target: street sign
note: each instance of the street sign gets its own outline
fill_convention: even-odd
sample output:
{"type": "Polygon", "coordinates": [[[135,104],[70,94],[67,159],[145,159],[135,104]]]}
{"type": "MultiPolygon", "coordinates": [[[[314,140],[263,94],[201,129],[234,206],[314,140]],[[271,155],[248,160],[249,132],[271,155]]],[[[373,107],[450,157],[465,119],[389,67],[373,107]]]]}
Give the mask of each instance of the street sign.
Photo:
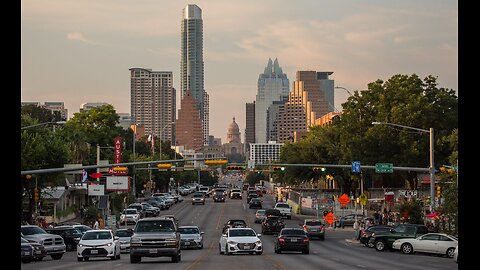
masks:
{"type": "Polygon", "coordinates": [[[391,163],[376,163],[375,166],[375,172],[378,173],[392,173],[393,171],[393,164],[391,163]]]}
{"type": "Polygon", "coordinates": [[[362,193],[359,197],[359,201],[361,205],[365,206],[367,202],[368,198],[366,194],[364,193],[362,193]]]}
{"type": "Polygon", "coordinates": [[[399,198],[401,196],[403,196],[408,198],[413,197],[417,197],[417,190],[399,190],[398,193],[399,198]]]}
{"type": "Polygon", "coordinates": [[[343,208],[345,206],[350,202],[350,198],[345,193],[339,197],[338,200],[343,208]]]}
{"type": "Polygon", "coordinates": [[[352,172],[360,172],[360,161],[353,161],[352,164],[352,172]]]}
{"type": "Polygon", "coordinates": [[[327,223],[331,224],[335,221],[335,217],[332,212],[329,212],[324,218],[327,223]]]}

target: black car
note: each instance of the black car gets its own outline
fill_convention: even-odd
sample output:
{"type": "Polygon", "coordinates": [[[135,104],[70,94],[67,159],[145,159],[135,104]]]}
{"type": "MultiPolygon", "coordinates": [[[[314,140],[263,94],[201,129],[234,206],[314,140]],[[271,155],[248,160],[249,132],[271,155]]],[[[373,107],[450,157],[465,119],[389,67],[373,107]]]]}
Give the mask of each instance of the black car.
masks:
{"type": "Polygon", "coordinates": [[[260,208],[261,210],[262,206],[262,200],[259,198],[252,198],[249,203],[249,208],[260,208]]]}
{"type": "Polygon", "coordinates": [[[29,263],[33,260],[39,261],[43,259],[47,254],[46,253],[45,247],[41,244],[33,241],[29,241],[22,237],[21,238],[21,261],[24,263],[29,263]]]}
{"type": "Polygon", "coordinates": [[[59,235],[64,239],[64,242],[66,246],[66,250],[68,251],[72,251],[76,250],[78,242],[79,242],[81,237],[82,237],[82,232],[72,226],[68,225],[62,225],[64,226],[59,226],[52,228],[44,228],[47,233],[59,235]]]}
{"type": "Polygon", "coordinates": [[[225,233],[228,228],[235,228],[248,227],[247,223],[244,220],[240,219],[229,219],[224,225],[222,232],[225,233]]]}
{"type": "Polygon", "coordinates": [[[361,230],[360,235],[360,243],[361,243],[368,247],[372,247],[373,249],[373,243],[369,243],[370,238],[374,232],[375,233],[377,234],[380,233],[386,233],[390,231],[393,227],[392,226],[380,225],[372,225],[365,229],[361,230]]]}
{"type": "Polygon", "coordinates": [[[275,240],[275,253],[279,254],[283,251],[300,251],[304,254],[309,254],[309,239],[303,229],[299,228],[283,228],[275,240]]]}
{"type": "Polygon", "coordinates": [[[280,232],[285,226],[285,224],[283,220],[280,216],[268,216],[261,222],[262,232],[264,234],[272,234],[280,232]]]}
{"type": "Polygon", "coordinates": [[[222,193],[218,192],[220,193],[216,193],[213,197],[213,201],[216,202],[225,202],[225,196],[222,191],[222,193]]]}
{"type": "Polygon", "coordinates": [[[250,200],[253,198],[258,198],[258,195],[255,193],[249,193],[247,197],[247,203],[250,203],[250,200]]]}

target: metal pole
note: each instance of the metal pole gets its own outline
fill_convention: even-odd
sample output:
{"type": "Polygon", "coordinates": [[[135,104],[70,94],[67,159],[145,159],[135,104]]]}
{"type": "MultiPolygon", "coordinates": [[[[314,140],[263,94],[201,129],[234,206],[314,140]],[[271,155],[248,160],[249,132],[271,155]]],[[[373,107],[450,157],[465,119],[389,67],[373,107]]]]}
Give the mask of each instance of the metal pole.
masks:
{"type": "Polygon", "coordinates": [[[433,128],[430,128],[429,133],[430,131],[430,169],[429,167],[430,173],[430,193],[431,201],[430,208],[430,212],[433,213],[435,209],[435,177],[434,156],[434,132],[433,128]]]}
{"type": "MultiPolygon", "coordinates": [[[[135,162],[135,153],[136,135],[136,127],[137,129],[136,123],[133,132],[133,162],[135,162]]],[[[133,184],[132,191],[135,198],[136,196],[136,191],[135,174],[135,165],[133,165],[133,172],[132,170],[133,178],[133,184]]]]}
{"type": "MultiPolygon", "coordinates": [[[[97,159],[96,161],[97,165],[100,165],[100,147],[98,143],[97,146],[97,159]]],[[[97,168],[96,172],[99,173],[100,173],[100,168],[97,168]]]]}
{"type": "MultiPolygon", "coordinates": [[[[361,193],[360,191],[361,195],[362,195],[364,191],[363,190],[363,174],[364,173],[360,172],[360,176],[361,180],[360,178],[361,182],[360,181],[361,189],[361,193]]],[[[364,215],[364,206],[361,202],[360,205],[361,203],[362,215],[364,215]]]]}

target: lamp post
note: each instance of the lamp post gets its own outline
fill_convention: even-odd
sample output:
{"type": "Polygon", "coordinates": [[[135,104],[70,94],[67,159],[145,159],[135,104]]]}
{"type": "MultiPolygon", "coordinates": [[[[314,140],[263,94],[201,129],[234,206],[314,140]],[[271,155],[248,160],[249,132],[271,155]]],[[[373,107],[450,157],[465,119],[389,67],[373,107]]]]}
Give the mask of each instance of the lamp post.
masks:
{"type": "Polygon", "coordinates": [[[419,131],[429,133],[430,157],[430,164],[429,168],[430,178],[430,212],[433,213],[435,208],[435,177],[434,156],[434,130],[435,129],[431,128],[428,130],[413,127],[396,124],[384,122],[372,122],[373,125],[384,124],[384,125],[388,125],[410,129],[419,131]]]}
{"type": "Polygon", "coordinates": [[[57,121],[55,122],[48,122],[40,123],[28,126],[22,127],[21,126],[21,130],[25,130],[26,129],[35,127],[45,125],[51,124],[54,125],[54,131],[55,129],[55,125],[62,125],[66,123],[66,121],[57,121]]]}
{"type": "Polygon", "coordinates": [[[350,91],[346,88],[340,86],[336,86],[333,88],[338,89],[342,89],[346,91],[350,96],[353,96],[350,91]]]}

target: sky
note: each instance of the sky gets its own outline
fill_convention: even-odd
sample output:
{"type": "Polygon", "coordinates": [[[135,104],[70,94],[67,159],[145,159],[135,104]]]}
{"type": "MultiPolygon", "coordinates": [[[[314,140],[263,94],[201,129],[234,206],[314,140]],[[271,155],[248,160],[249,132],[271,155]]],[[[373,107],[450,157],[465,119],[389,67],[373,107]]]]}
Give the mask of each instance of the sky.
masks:
{"type": "MultiPolygon", "coordinates": [[[[436,77],[440,87],[458,90],[458,4],[456,0],[404,0],[400,1],[364,0],[325,1],[321,0],[244,0],[240,1],[208,0],[190,1],[167,0],[21,0],[21,101],[51,102],[55,101],[64,102],[70,118],[78,111],[81,104],[87,102],[106,102],[114,106],[118,113],[130,113],[130,67],[148,68],[157,71],[173,71],[174,86],[177,90],[177,109],[180,109],[180,49],[182,10],[188,4],[197,4],[202,10],[204,38],[205,88],[210,97],[210,134],[226,142],[227,130],[234,116],[239,126],[243,142],[245,126],[245,103],[255,101],[259,74],[263,72],[269,58],[278,60],[290,83],[290,91],[295,78],[295,72],[299,70],[331,71],[335,86],[345,88],[352,92],[367,89],[368,83],[381,79],[385,81],[395,74],[417,75],[421,78],[431,75],[436,77]]],[[[339,87],[335,92],[335,108],[340,111],[349,94],[339,87]]]]}

